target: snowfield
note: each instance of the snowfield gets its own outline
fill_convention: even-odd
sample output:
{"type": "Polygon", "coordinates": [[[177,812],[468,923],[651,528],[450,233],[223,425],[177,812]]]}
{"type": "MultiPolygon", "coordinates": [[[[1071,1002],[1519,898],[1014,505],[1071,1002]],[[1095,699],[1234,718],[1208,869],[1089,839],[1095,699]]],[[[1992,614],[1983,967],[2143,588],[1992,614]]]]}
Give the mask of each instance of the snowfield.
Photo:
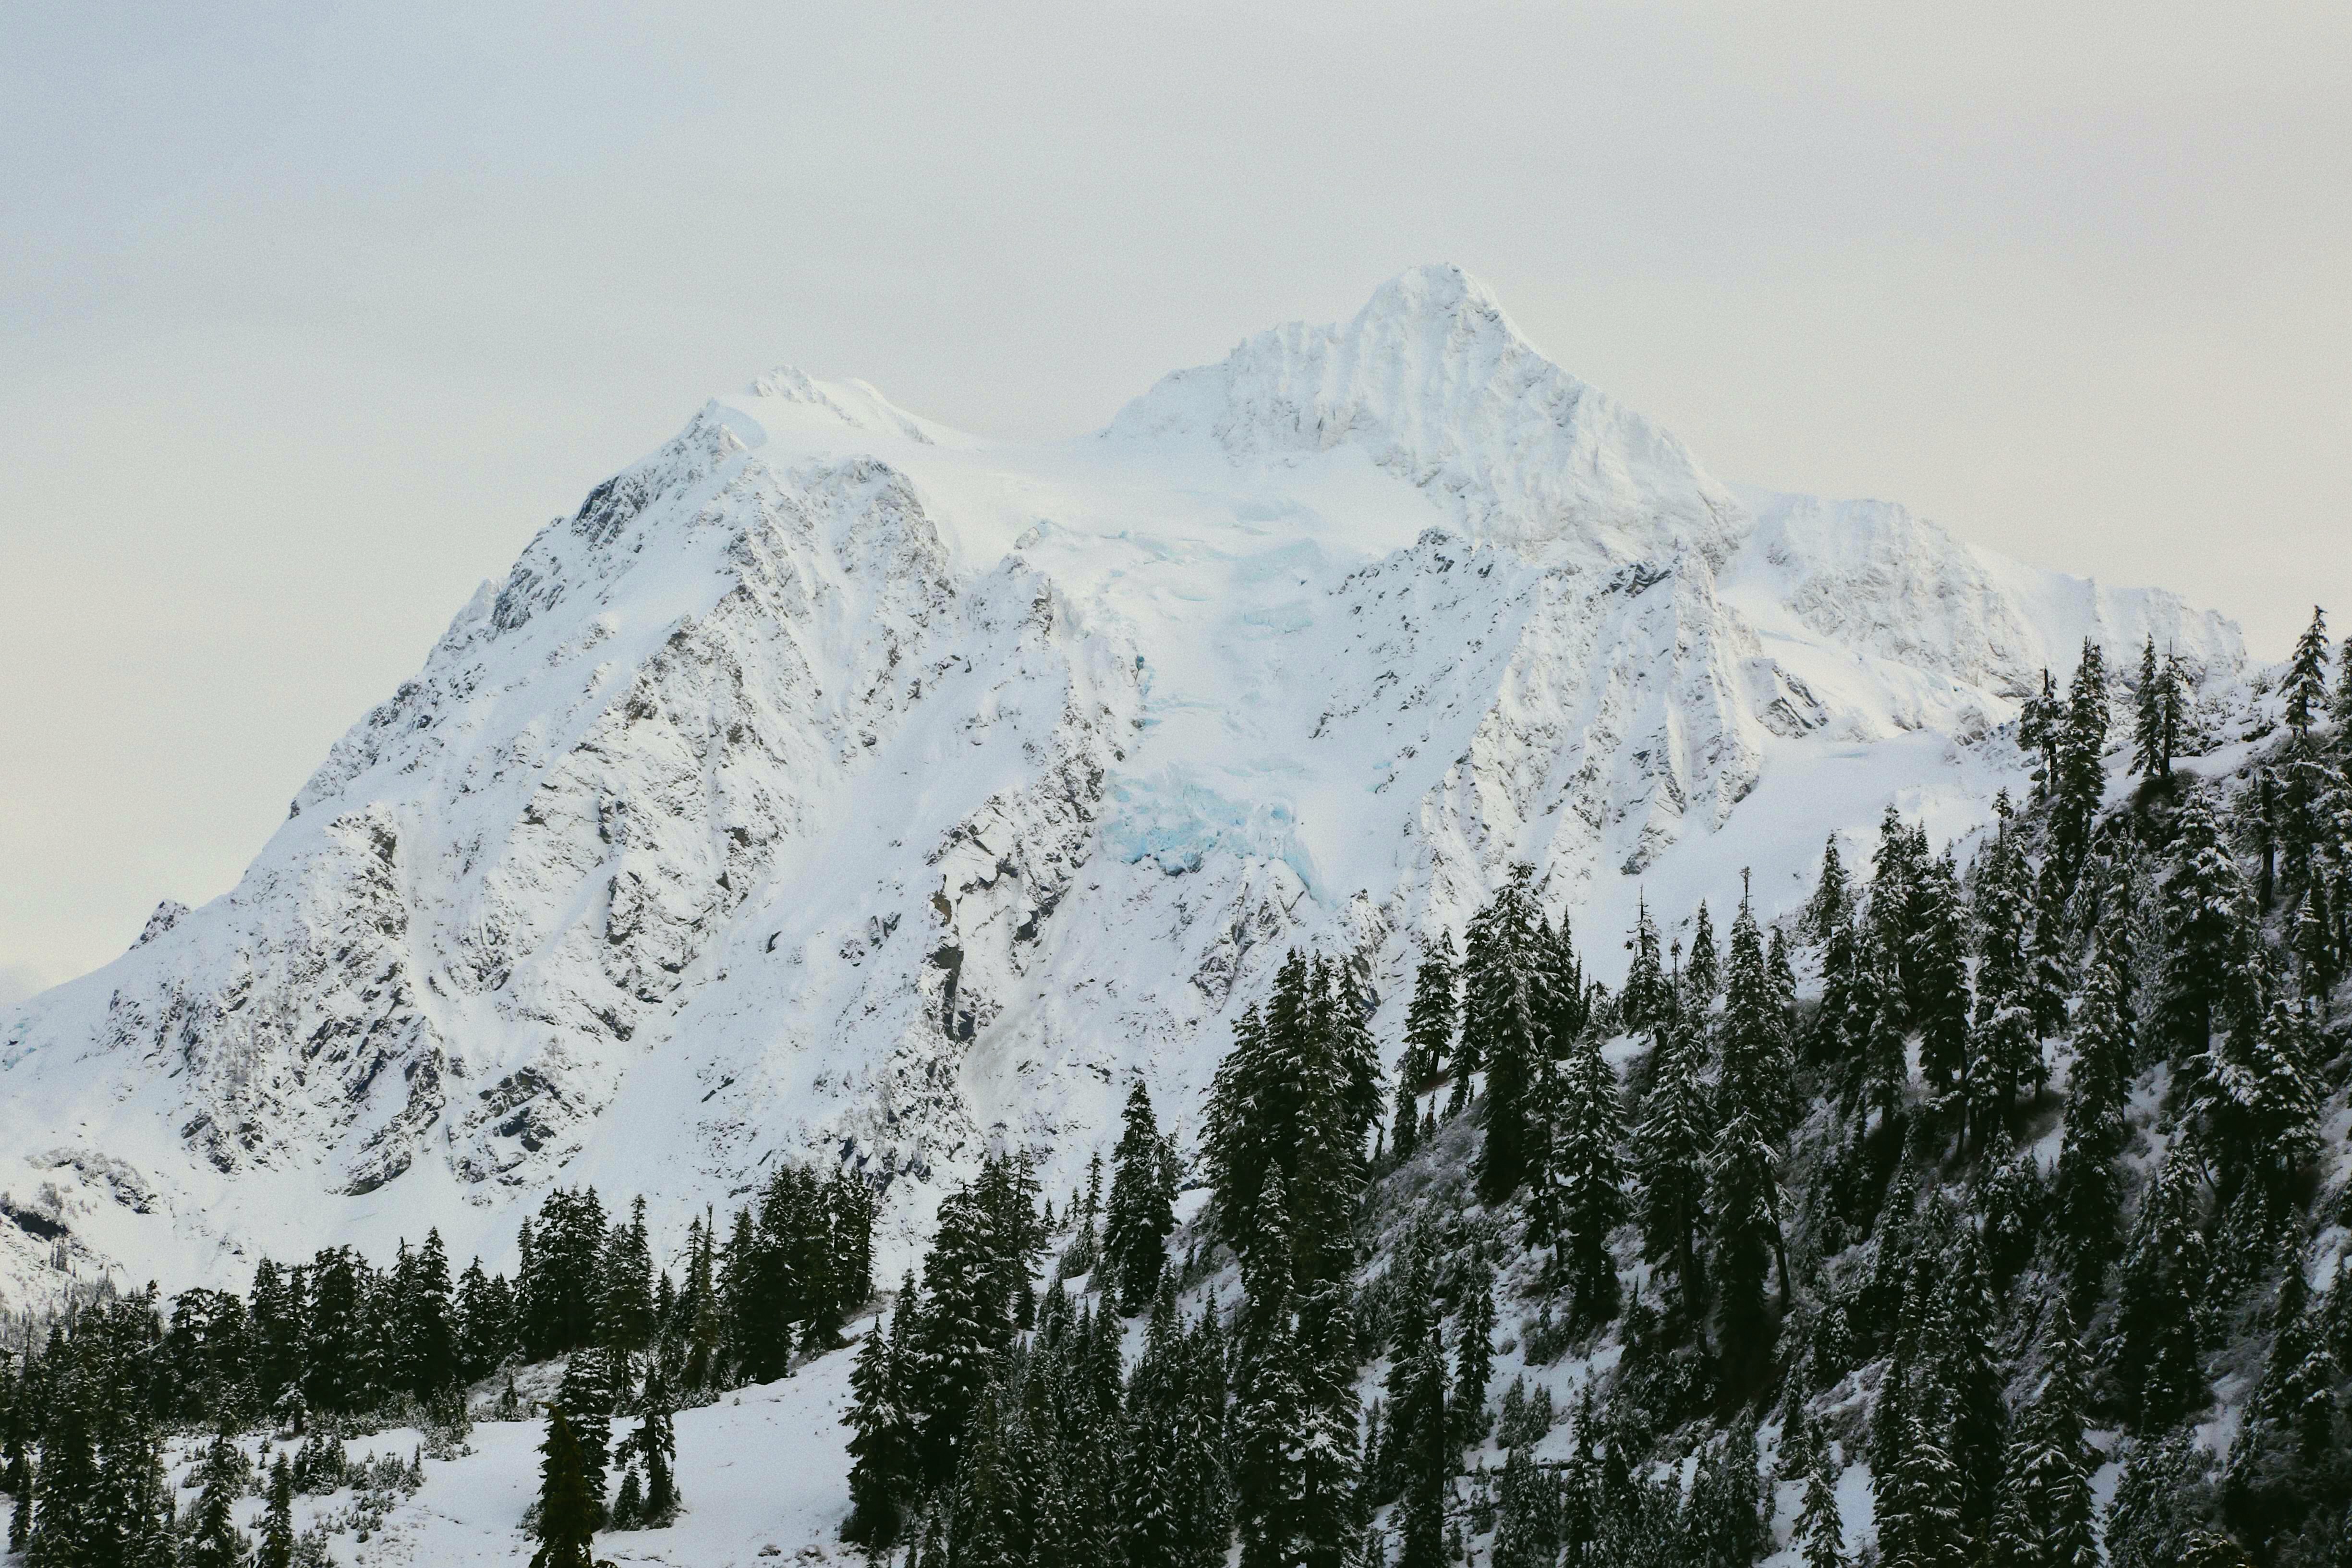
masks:
{"type": "MultiPolygon", "coordinates": [[[[1234,1019],[1294,943],[1349,950],[1368,964],[1391,1045],[1423,938],[1461,926],[1516,862],[1534,865],[1546,908],[1570,912],[1597,976],[1614,980],[1637,895],[1671,923],[1752,878],[1765,916],[1801,900],[1827,834],[1852,834],[1852,865],[1890,803],[1942,841],[1975,831],[2025,765],[2006,728],[2045,663],[2065,676],[2085,635],[2124,666],[2149,634],[2227,686],[2245,667],[2235,626],[2158,590],[2114,589],[1991,557],[1895,506],[1741,491],[1716,479],[1677,439],[1547,361],[1474,279],[1437,267],[1396,279],[1344,326],[1277,328],[1148,391],[1096,436],[1044,445],[982,441],[898,410],[872,388],[780,371],[703,407],[663,449],[604,483],[461,610],[418,672],[339,741],[235,890],[194,911],[166,903],[131,952],[0,1016],[1,1300],[42,1300],[68,1277],[243,1286],[255,1260],[349,1240],[377,1258],[437,1224],[454,1257],[511,1268],[515,1220],[555,1184],[647,1195],[666,1254],[704,1204],[730,1205],[778,1161],[853,1162],[884,1187],[879,1278],[912,1260],[940,1194],[993,1145],[1032,1148],[1057,1194],[1112,1141],[1126,1085],[1139,1072],[1183,1144],[1234,1019]]],[[[834,1507],[839,1444],[823,1371],[677,1424],[693,1514],[674,1561],[724,1563],[834,1507]]],[[[469,1479],[426,1484],[435,1562],[508,1552],[528,1468],[523,1434],[482,1426],[469,1479]]]]}

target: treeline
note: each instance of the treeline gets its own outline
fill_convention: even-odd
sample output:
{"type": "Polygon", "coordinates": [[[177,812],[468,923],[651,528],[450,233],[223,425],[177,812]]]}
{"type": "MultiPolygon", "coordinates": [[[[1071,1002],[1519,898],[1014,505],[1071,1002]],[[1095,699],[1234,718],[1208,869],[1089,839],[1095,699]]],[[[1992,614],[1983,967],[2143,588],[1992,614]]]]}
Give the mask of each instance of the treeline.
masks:
{"type": "MultiPolygon", "coordinates": [[[[247,1295],[195,1288],[165,1301],[150,1290],[76,1309],[8,1358],[0,1423],[0,1488],[16,1499],[16,1537],[45,1568],[112,1568],[134,1537],[185,1545],[194,1539],[156,1477],[166,1436],[195,1428],[232,1434],[264,1426],[289,1436],[408,1421],[449,1431],[466,1423],[466,1389],[513,1363],[572,1356],[559,1404],[583,1447],[582,1474],[596,1522],[661,1523],[677,1509],[668,1414],[729,1385],[783,1376],[795,1354],[836,1346],[845,1320],[871,1296],[872,1194],[859,1178],[780,1167],[719,1243],[708,1217],[690,1223],[680,1274],[656,1270],[641,1198],[624,1220],[610,1219],[593,1188],[551,1192],[520,1230],[520,1265],[511,1280],[473,1260],[454,1280],[437,1228],[378,1268],[352,1247],[324,1248],[302,1264],[261,1260],[247,1295]],[[640,1415],[638,1435],[615,1444],[604,1435],[614,1415],[640,1415]],[[607,1510],[606,1461],[621,1473],[621,1492],[607,1510]],[[109,1521],[95,1537],[80,1521],[109,1521]]],[[[501,1413],[524,1414],[509,1393],[501,1413]]]]}
{"type": "MultiPolygon", "coordinates": [[[[1459,963],[1441,938],[1417,970],[1387,1127],[1366,1004],[1347,964],[1295,955],[1240,1025],[1208,1104],[1202,1153],[1215,1238],[1240,1262],[1242,1298],[1187,1322],[1163,1287],[1148,1331],[1154,1351],[1120,1383],[1101,1319],[1142,1299],[1118,1269],[1096,1317],[1055,1303],[1025,1338],[1008,1310],[948,1355],[915,1300],[860,1351],[852,1540],[908,1543],[920,1564],[1214,1563],[1238,1536],[1244,1563],[1438,1567],[1481,1540],[1496,1568],[1756,1563],[1773,1546],[1758,1430],[1776,1426],[1778,1477],[1804,1483],[1795,1543],[1810,1568],[1848,1562],[1839,1472],[1868,1462],[1879,1563],[2057,1568],[2198,1563],[2336,1568],[2352,1529],[2352,1278],[2310,1289],[2332,1212],[2318,1208],[2322,1114],[2352,1064],[2332,1002],[2352,949],[2352,670],[2327,686],[2328,645],[2315,622],[2276,697],[2277,727],[2232,780],[2191,782],[2172,766],[2196,738],[2185,671],[2148,646],[2136,683],[2116,681],[2092,644],[2065,689],[2047,675],[2021,730],[2042,765],[1968,865],[1890,811],[1862,886],[1831,847],[1801,916],[1768,931],[1743,893],[1722,941],[1705,905],[1674,943],[1641,909],[1626,984],[1613,994],[1587,980],[1564,924],[1543,919],[1528,878],[1509,881],[1470,923],[1459,963]],[[1618,1346],[1614,1370],[1591,1384],[1565,1461],[1537,1465],[1549,1400],[1516,1381],[1496,1409],[1490,1386],[1507,1272],[1536,1312],[1518,1326],[1526,1362],[1618,1346]],[[2194,1441],[2221,1374],[2246,1373],[2242,1430],[2222,1458],[2194,1441]],[[2106,807],[2114,689],[2132,698],[2134,794],[2106,807]],[[2103,1521],[2094,1500],[2093,1424],[2126,1432],[2123,1481],[2103,1521]],[[1499,1474],[1465,1473],[1465,1455],[1492,1433],[1507,1453],[1499,1474]],[[1381,1397],[1358,1408],[1358,1375],[1385,1358],[1381,1397]],[[1797,1004],[1800,966],[1820,978],[1819,1005],[1797,1004]],[[1632,1036],[1622,1079],[1601,1047],[1632,1036]],[[2054,1163],[2025,1151],[2057,1129],[2054,1163]]],[[[1068,1257],[1097,1260],[1083,1229],[1068,1257]]]]}

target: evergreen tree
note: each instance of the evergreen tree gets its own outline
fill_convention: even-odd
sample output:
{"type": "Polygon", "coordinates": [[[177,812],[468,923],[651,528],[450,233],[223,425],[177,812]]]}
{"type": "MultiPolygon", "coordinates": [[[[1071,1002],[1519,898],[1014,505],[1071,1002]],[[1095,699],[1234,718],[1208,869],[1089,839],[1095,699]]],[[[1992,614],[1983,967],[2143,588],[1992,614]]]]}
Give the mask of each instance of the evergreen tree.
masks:
{"type": "Polygon", "coordinates": [[[255,1568],[291,1568],[296,1541],[292,1515],[293,1485],[290,1467],[282,1449],[275,1458],[268,1475],[266,1509],[262,1521],[255,1568]]]}
{"type": "Polygon", "coordinates": [[[1534,959],[1541,923],[1522,876],[1513,878],[1473,921],[1464,964],[1463,1058],[1484,1062],[1486,1073],[1486,1136],[1478,1159],[1478,1191],[1484,1202],[1498,1205],[1528,1178],[1538,1157],[1537,1076],[1551,1047],[1542,1024],[1546,1003],[1534,959]]]}
{"type": "Polygon", "coordinates": [[[2065,710],[2058,697],[2052,672],[2045,667],[2042,670],[2040,690],[2028,696],[2021,706],[2018,734],[2019,746],[2041,753],[2042,765],[2033,775],[2040,792],[2045,796],[2054,789],[2059,772],[2058,756],[2065,710]]]}
{"type": "Polygon", "coordinates": [[[648,1374],[642,1395],[639,1426],[625,1443],[625,1457],[643,1466],[645,1476],[643,1500],[635,1511],[636,1528],[662,1528],[672,1522],[681,1504],[675,1476],[676,1446],[673,1421],[673,1398],[658,1367],[648,1374]]]}
{"type": "Polygon", "coordinates": [[[1942,1223],[1944,1267],[1928,1329],[1933,1340],[1934,1378],[1944,1416],[1947,1452],[1959,1478],[1961,1526],[1972,1539],[1980,1539],[1990,1520],[2001,1470],[2006,1421],[2003,1373],[1992,1356],[2000,1319],[1976,1232],[1963,1215],[1950,1215],[1942,1223]]]}
{"type": "Polygon", "coordinates": [[[1835,833],[1831,833],[1824,847],[1821,874],[1814,891],[1803,910],[1800,934],[1809,935],[1814,942],[1827,943],[1832,932],[1849,922],[1853,914],[1853,894],[1843,866],[1835,833]]]}
{"type": "Polygon", "coordinates": [[[633,1201],[629,1225],[614,1228],[606,1247],[599,1319],[600,1331],[609,1346],[629,1352],[642,1352],[651,1342],[654,1329],[654,1299],[653,1270],[644,1198],[640,1195],[633,1201]]]}
{"type": "Polygon", "coordinates": [[[995,1232],[977,1189],[966,1184],[943,1201],[933,1241],[924,1261],[924,1306],[916,1321],[908,1388],[915,1391],[912,1399],[922,1471],[933,1485],[944,1485],[956,1475],[961,1441],[980,1397],[1013,1332],[994,1246],[995,1232]]]}
{"type": "Polygon", "coordinates": [[[1701,900],[1695,916],[1692,940],[1682,976],[1689,1008],[1704,1016],[1722,984],[1719,958],[1712,921],[1706,902],[1701,900]]]}
{"type": "Polygon", "coordinates": [[[1663,1020],[1673,1005],[1664,969],[1660,934],[1647,910],[1645,899],[1637,894],[1636,923],[1627,943],[1633,954],[1620,1000],[1620,1026],[1628,1033],[1644,1032],[1663,1020]]]}
{"type": "Polygon", "coordinates": [[[2176,822],[2173,866],[2165,888],[2166,946],[2158,1015],[2158,1026],[2178,1070],[2207,1051],[2212,1034],[2241,989],[2247,967],[2244,890],[2238,869],[2224,848],[2205,791],[2196,789],[2186,795],[2176,822]]]}
{"type": "Polygon", "coordinates": [[[1491,1568],[1554,1568],[1558,1555],[1557,1487],[1545,1473],[1538,1469],[1526,1445],[1512,1447],[1506,1457],[1500,1480],[1498,1521],[1489,1561],[1491,1568]]]}
{"type": "Polygon", "coordinates": [[[2249,1187],[2261,1194],[2271,1215],[2284,1213],[2301,1171],[2320,1153],[2316,1125],[2323,1092],[2305,1066],[2312,1053],[2307,1022],[2295,1007],[2283,1000],[2273,1002],[2258,1032],[2238,1024],[2216,1037],[2193,1069],[2188,1107],[2199,1128],[2200,1142],[2219,1177],[2224,1203],[2249,1187]]]}
{"type": "Polygon", "coordinates": [[[2327,709],[2326,673],[2330,651],[2324,610],[2315,605],[2312,620],[2295,646],[2281,689],[2286,722],[2298,738],[2306,738],[2314,720],[2327,709]]]}
{"type": "Polygon", "coordinates": [[[1750,1112],[1774,1142],[1785,1136],[1795,1119],[1794,1065],[1779,988],[1772,981],[1757,923],[1744,900],[1732,927],[1725,1006],[1719,1034],[1719,1090],[1726,1103],[1750,1112]]]}
{"type": "Polygon", "coordinates": [[[2194,1162],[2178,1151],[2167,1157],[2141,1204],[2124,1254],[2116,1321],[2107,1359],[2126,1416],[2137,1432],[2162,1432],[2204,1404],[2207,1391],[2199,1363],[2199,1310],[2209,1266],[2200,1220],[2200,1204],[2194,1162]]]}
{"type": "Polygon", "coordinates": [[[2044,1334],[2045,1372],[2042,1386],[2018,1423],[2018,1436],[2005,1458],[2001,1503],[1994,1537],[1995,1551],[2018,1568],[2099,1568],[2092,1479],[2100,1461],[2084,1436],[2089,1395],[2074,1322],[2063,1300],[2056,1304],[2044,1334]]]}
{"type": "Polygon", "coordinates": [[[179,1556],[184,1568],[245,1568],[249,1542],[236,1524],[232,1510],[241,1479],[242,1460],[225,1436],[215,1438],[202,1468],[203,1483],[189,1534],[179,1556]]]}
{"type": "Polygon", "coordinates": [[[1577,1323],[1587,1328],[1609,1321],[1617,1314],[1619,1292],[1615,1264],[1608,1246],[1610,1233],[1629,1216],[1622,1149],[1626,1135],[1615,1075],[1601,1055],[1599,1037],[1588,1031],[1569,1047],[1568,1059],[1556,1073],[1559,1103],[1550,1122],[1544,1168],[1538,1174],[1539,1222],[1555,1238],[1558,1262],[1570,1285],[1577,1323]]]}
{"type": "Polygon", "coordinates": [[[1906,1012],[1918,1033],[1921,1071],[1931,1090],[1941,1097],[1960,1089],[1966,1064],[1969,1010],[1965,936],[1956,867],[1948,852],[1938,859],[1922,859],[1909,890],[1905,964],[1907,978],[1906,1012]]]}
{"type": "Polygon", "coordinates": [[[610,1423],[614,1402],[614,1378],[608,1356],[595,1349],[575,1351],[566,1368],[553,1405],[565,1415],[594,1510],[601,1520],[607,1487],[607,1467],[612,1458],[610,1423]]]}
{"type": "Polygon", "coordinates": [[[1486,1271],[1480,1269],[1465,1286],[1456,1339],[1453,1397],[1450,1405],[1454,1440],[1458,1447],[1483,1442],[1489,1426],[1485,1397],[1492,1377],[1493,1335],[1496,1321],[1491,1279],[1486,1271]]]}
{"type": "Polygon", "coordinates": [[[1891,1568],[1944,1568],[1967,1561],[1971,1543],[1962,1521],[1963,1479],[1945,1447],[1927,1428],[1917,1409],[1905,1410],[1903,1434],[1891,1465],[1879,1478],[1877,1524],[1881,1560],[1891,1568]]]}
{"type": "Polygon", "coordinates": [[[1402,1398],[1390,1409],[1392,1440],[1402,1457],[1402,1492],[1399,1514],[1402,1542],[1397,1568],[1445,1568],[1444,1506],[1456,1451],[1448,1429],[1444,1364],[1440,1338],[1433,1327],[1409,1352],[1402,1383],[1402,1398]]]}
{"type": "Polygon", "coordinates": [[[1444,1071],[1454,1056],[1454,1040],[1458,1013],[1454,945],[1450,933],[1441,931],[1434,942],[1427,945],[1415,974],[1414,987],[1407,1016],[1405,1034],[1407,1053],[1399,1075],[1417,1088],[1424,1088],[1444,1071]]]}
{"type": "Polygon", "coordinates": [[[914,1492],[917,1470],[914,1425],[904,1395],[905,1369],[898,1364],[902,1327],[911,1295],[903,1295],[892,1337],[886,1341],[878,1316],[870,1328],[854,1362],[850,1378],[851,1402],[842,1419],[853,1431],[846,1448],[852,1458],[849,1479],[852,1511],[841,1532],[845,1542],[885,1551],[896,1543],[903,1527],[906,1505],[914,1492]]]}
{"type": "Polygon", "coordinates": [[[1107,1272],[1121,1310],[1129,1315],[1144,1310],[1157,1295],[1165,1268],[1165,1239],[1174,1226],[1172,1173],[1146,1089],[1139,1080],[1132,1087],[1125,1106],[1123,1132],[1113,1156],[1113,1173],[1103,1245],[1107,1272]]]}
{"type": "Polygon", "coordinates": [[[1742,1395],[1761,1388],[1771,1367],[1776,1327],[1765,1289],[1777,1259],[1784,1304],[1789,1282],[1780,1215],[1782,1205],[1773,1144],[1759,1119],[1747,1107],[1735,1105],[1716,1146],[1707,1200],[1713,1217],[1713,1282],[1717,1295],[1717,1351],[1726,1386],[1742,1395]]]}
{"type": "Polygon", "coordinates": [[[2177,655],[2158,656],[2152,633],[2145,642],[2136,697],[2133,771],[2148,779],[2169,779],[2173,758],[2178,754],[2182,718],[2187,700],[2185,673],[2177,655]]]}
{"type": "Polygon", "coordinates": [[[1686,1313],[1696,1318],[1702,1294],[1696,1242],[1707,1221],[1706,1193],[1711,1128],[1705,1089],[1698,1077],[1698,1043],[1684,1026],[1660,1027],[1654,1038],[1651,1086],[1633,1144],[1633,1165],[1639,1183],[1638,1211],[1645,1260],[1673,1268],[1686,1313]]]}
{"type": "Polygon", "coordinates": [[[541,1483],[534,1534],[539,1544],[530,1568],[592,1568],[592,1544],[602,1506],[600,1499],[592,1490],[581,1447],[569,1420],[560,1405],[551,1412],[541,1447],[541,1483]]]}
{"type": "Polygon", "coordinates": [[[1412,1158],[1419,1146],[1421,1105],[1410,1070],[1410,1056],[1400,1063],[1390,1140],[1390,1155],[1395,1164],[1402,1165],[1412,1158]]]}
{"type": "Polygon", "coordinates": [[[1804,1568],[1847,1568],[1849,1560],[1843,1546],[1843,1525],[1836,1496],[1836,1478],[1827,1458],[1823,1457],[1811,1469],[1796,1535],[1804,1568]]]}
{"type": "Polygon", "coordinates": [[[2109,722],[2103,651],[2096,643],[2085,637],[2060,733],[2049,852],[2058,868],[2059,886],[2071,891],[2087,849],[2092,825],[2105,787],[2103,760],[2109,722]]]}

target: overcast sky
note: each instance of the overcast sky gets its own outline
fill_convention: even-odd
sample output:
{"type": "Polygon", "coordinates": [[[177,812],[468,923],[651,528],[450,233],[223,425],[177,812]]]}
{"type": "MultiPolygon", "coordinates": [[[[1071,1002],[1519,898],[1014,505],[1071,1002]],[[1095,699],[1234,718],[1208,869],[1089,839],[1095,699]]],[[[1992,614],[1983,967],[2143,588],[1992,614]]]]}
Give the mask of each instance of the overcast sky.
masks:
{"type": "Polygon", "coordinates": [[[0,996],[104,963],[164,896],[197,902],[226,890],[337,733],[413,670],[450,615],[553,513],[674,431],[702,399],[780,362],[871,381],[914,411],[992,435],[1066,435],[1095,426],[1156,377],[1278,321],[1343,319],[1387,276],[1440,258],[1480,273],[1551,356],[1675,428],[1726,479],[1906,501],[1974,540],[2064,570],[2176,586],[2242,619],[2259,653],[2280,654],[2315,597],[2352,609],[2352,6],[2332,4],[1379,5],[54,5],[0,0],[0,996]]]}

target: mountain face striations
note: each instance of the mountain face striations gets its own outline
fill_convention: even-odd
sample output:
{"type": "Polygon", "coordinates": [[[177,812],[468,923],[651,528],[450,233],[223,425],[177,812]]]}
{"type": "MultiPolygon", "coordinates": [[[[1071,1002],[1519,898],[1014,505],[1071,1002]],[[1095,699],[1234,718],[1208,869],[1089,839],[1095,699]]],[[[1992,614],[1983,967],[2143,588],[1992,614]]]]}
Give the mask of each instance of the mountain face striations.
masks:
{"type": "Polygon", "coordinates": [[[1276,328],[1213,365],[1170,374],[1091,437],[1023,445],[965,437],[897,409],[873,390],[780,371],[706,406],[665,447],[599,485],[460,611],[416,674],[338,741],[235,890],[192,912],[169,903],[115,963],[0,1017],[0,1289],[16,1302],[121,1259],[172,1284],[242,1278],[252,1258],[349,1239],[378,1252],[437,1223],[456,1254],[506,1248],[517,1216],[556,1184],[645,1192],[674,1223],[784,1161],[846,1162],[882,1186],[885,1250],[924,1234],[942,1187],[995,1147],[1035,1150],[1054,1192],[1116,1137],[1126,1087],[1139,1072],[1183,1141],[1236,1018],[1294,943],[1353,953],[1391,1037],[1423,942],[1453,932],[1523,863],[1540,899],[1613,953],[1637,897],[1678,910],[1750,867],[1761,913],[1795,906],[1829,832],[1871,833],[1890,802],[1945,839],[1974,830],[2029,763],[2012,740],[2018,703],[2091,637],[2121,666],[2149,635],[2223,684],[2245,665],[2236,628],[2157,590],[2116,590],[1992,557],[1893,505],[1765,494],[1718,482],[1676,438],[1546,360],[1474,279],[1433,267],[1390,282],[1345,326],[1276,328]]]}

